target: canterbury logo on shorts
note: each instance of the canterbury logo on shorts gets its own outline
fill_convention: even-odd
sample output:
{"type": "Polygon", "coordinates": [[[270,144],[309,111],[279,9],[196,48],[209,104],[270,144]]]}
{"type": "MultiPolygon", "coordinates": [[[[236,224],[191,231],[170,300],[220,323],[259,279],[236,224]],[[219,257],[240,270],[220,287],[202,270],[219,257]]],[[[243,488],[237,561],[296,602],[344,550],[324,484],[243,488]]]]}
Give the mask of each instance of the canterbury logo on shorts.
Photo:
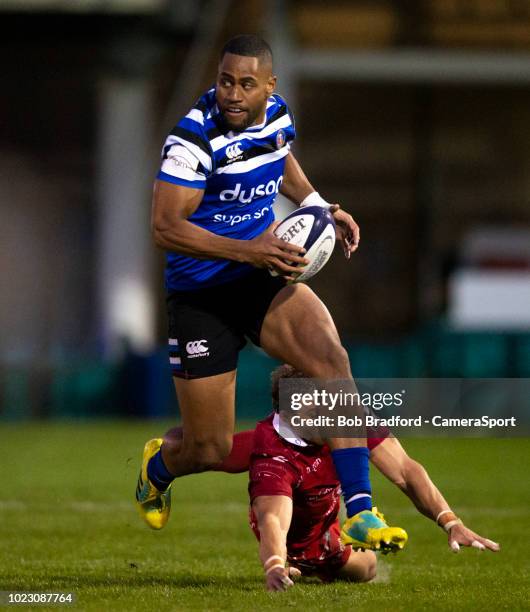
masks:
{"type": "Polygon", "coordinates": [[[209,356],[209,351],[206,339],[197,340],[186,342],[186,349],[188,358],[206,357],[209,356]]]}

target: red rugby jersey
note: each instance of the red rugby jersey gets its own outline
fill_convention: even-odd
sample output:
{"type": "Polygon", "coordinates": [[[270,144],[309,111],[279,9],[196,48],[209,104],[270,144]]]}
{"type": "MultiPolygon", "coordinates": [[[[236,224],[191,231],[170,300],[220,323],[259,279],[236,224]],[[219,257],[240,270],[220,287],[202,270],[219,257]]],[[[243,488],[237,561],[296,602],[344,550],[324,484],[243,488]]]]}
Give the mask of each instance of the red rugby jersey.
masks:
{"type": "MultiPolygon", "coordinates": [[[[274,415],[271,415],[258,423],[254,434],[253,449],[250,459],[249,478],[249,493],[251,501],[261,495],[284,495],[293,499],[293,513],[291,525],[287,538],[287,545],[290,557],[306,556],[309,550],[314,557],[314,548],[337,519],[340,503],[340,485],[337,478],[330,449],[326,446],[309,445],[301,446],[288,442],[278,434],[273,424],[274,415]]],[[[385,438],[368,438],[368,448],[373,448],[385,438]]]]}

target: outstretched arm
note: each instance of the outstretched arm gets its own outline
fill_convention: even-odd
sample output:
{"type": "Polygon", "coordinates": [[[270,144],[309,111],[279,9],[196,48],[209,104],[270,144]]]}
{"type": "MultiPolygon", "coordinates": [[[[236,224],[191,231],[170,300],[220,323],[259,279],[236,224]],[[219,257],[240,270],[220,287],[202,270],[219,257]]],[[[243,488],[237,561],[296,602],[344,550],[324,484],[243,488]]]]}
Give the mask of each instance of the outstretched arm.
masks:
{"type": "Polygon", "coordinates": [[[424,467],[409,456],[396,438],[390,436],[371,451],[371,461],[386,477],[403,491],[411,500],[420,512],[444,528],[448,535],[448,544],[453,551],[458,552],[460,545],[474,547],[482,550],[487,549],[495,552],[500,549],[498,544],[477,534],[466,527],[451,510],[449,505],[441,493],[432,481],[424,467]]]}
{"type": "Polygon", "coordinates": [[[286,541],[292,515],[292,499],[283,495],[268,495],[256,497],[251,505],[257,520],[260,538],[259,555],[264,568],[267,591],[281,591],[285,590],[293,585],[285,566],[287,557],[286,541]]]}

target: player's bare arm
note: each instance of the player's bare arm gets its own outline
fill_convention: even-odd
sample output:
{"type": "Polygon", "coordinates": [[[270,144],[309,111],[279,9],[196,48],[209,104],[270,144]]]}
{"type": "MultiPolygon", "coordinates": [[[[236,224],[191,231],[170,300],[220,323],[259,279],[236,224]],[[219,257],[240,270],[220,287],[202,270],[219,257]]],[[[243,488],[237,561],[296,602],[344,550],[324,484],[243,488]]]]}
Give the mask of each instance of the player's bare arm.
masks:
{"type": "Polygon", "coordinates": [[[260,535],[259,554],[265,573],[266,588],[270,591],[281,591],[285,590],[293,585],[286,567],[287,550],[286,543],[287,536],[292,516],[292,502],[291,498],[281,495],[258,496],[253,502],[252,507],[257,520],[260,535]]]}
{"type": "Polygon", "coordinates": [[[487,549],[496,552],[501,549],[498,544],[477,534],[466,527],[455,515],[441,493],[432,481],[424,467],[410,457],[396,438],[390,436],[371,451],[371,460],[378,470],[401,489],[411,500],[419,511],[445,529],[448,534],[448,544],[453,551],[458,552],[460,546],[469,546],[482,550],[487,549]]]}
{"type": "MultiPolygon", "coordinates": [[[[327,204],[319,195],[311,184],[291,151],[287,156],[284,171],[284,176],[280,190],[282,194],[296,204],[312,204],[323,205],[327,204]]],[[[337,225],[337,238],[340,242],[347,258],[358,248],[360,237],[360,231],[359,227],[350,214],[340,208],[339,204],[329,204],[329,209],[333,216],[337,225]]]]}
{"type": "Polygon", "coordinates": [[[298,205],[302,203],[308,195],[316,191],[309,181],[292,152],[290,152],[286,157],[283,179],[280,189],[282,194],[294,203],[298,205]]]}
{"type": "Polygon", "coordinates": [[[252,240],[238,240],[217,235],[188,221],[188,217],[194,213],[202,201],[204,190],[191,188],[162,181],[156,181],[153,195],[152,218],[152,230],[155,242],[161,249],[173,251],[200,259],[227,259],[250,264],[256,267],[273,267],[289,277],[300,271],[295,265],[308,263],[301,255],[303,248],[289,244],[274,236],[274,225],[261,235],[252,240]]]}

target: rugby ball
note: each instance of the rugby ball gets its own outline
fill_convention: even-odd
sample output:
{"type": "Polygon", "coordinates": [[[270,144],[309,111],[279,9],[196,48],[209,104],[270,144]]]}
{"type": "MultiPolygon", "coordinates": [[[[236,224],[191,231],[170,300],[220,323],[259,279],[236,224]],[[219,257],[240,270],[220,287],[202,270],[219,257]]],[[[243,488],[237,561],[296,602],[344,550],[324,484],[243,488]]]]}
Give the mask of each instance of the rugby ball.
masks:
{"type": "MultiPolygon", "coordinates": [[[[317,274],[328,261],[334,249],[336,237],[336,228],[333,216],[327,209],[317,206],[308,206],[297,209],[286,217],[275,229],[275,235],[286,242],[304,247],[306,251],[305,258],[310,261],[305,267],[304,272],[296,278],[296,282],[305,281],[317,274]]],[[[272,275],[277,276],[277,272],[271,271],[272,275]]]]}

